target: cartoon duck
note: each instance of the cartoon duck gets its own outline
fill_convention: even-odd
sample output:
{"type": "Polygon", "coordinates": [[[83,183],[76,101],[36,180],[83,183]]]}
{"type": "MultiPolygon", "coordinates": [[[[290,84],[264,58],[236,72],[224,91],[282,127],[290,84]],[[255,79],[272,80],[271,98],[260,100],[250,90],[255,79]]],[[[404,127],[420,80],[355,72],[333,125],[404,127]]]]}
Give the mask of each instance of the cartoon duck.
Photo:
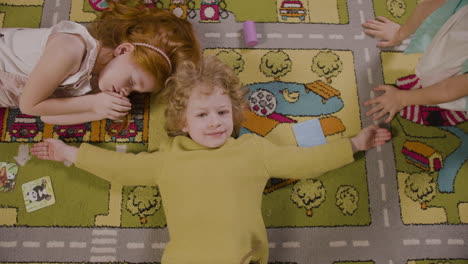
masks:
{"type": "Polygon", "coordinates": [[[280,92],[283,96],[286,101],[290,103],[296,103],[294,102],[298,101],[300,93],[298,91],[294,92],[291,92],[286,88],[282,90],[280,90],[280,92]]]}

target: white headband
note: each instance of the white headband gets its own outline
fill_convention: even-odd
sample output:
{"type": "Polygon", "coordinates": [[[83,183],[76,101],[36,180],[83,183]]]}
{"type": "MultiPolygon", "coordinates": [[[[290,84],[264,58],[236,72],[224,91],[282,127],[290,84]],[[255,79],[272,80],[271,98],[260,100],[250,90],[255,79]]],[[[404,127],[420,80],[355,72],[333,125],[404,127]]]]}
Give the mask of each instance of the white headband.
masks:
{"type": "Polygon", "coordinates": [[[155,51],[161,55],[166,61],[169,67],[169,71],[172,72],[172,64],[168,56],[160,49],[150,44],[138,42],[134,42],[133,45],[146,47],[151,49],[155,51]]]}

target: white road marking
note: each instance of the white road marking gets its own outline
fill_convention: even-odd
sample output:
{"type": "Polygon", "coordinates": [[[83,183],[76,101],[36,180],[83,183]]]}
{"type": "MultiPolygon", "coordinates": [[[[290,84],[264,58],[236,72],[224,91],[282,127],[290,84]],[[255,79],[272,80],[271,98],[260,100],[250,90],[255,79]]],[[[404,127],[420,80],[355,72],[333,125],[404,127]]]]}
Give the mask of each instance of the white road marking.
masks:
{"type": "Polygon", "coordinates": [[[368,83],[371,84],[373,84],[372,72],[371,68],[367,68],[368,83]]]}
{"type": "Polygon", "coordinates": [[[257,35],[257,39],[258,39],[262,38],[262,34],[261,33],[257,33],[256,37],[257,35]]]}
{"type": "Polygon", "coordinates": [[[49,248],[63,248],[65,243],[62,241],[50,241],[46,243],[46,247],[49,248]]]}
{"type": "Polygon", "coordinates": [[[393,264],[393,260],[389,260],[389,264],[393,264]]]}
{"type": "Polygon", "coordinates": [[[353,241],[352,243],[354,248],[355,247],[368,247],[369,245],[369,241],[365,240],[361,241],[353,241]]]}
{"type": "Polygon", "coordinates": [[[268,244],[269,248],[276,248],[276,243],[272,242],[271,242],[268,244]]]}
{"type": "Polygon", "coordinates": [[[331,241],[329,244],[330,247],[343,247],[347,246],[347,242],[345,241],[331,241]]]}
{"type": "Polygon", "coordinates": [[[365,48],[364,51],[365,56],[365,60],[368,64],[370,61],[370,57],[369,48],[365,48]]]}
{"type": "Polygon", "coordinates": [[[309,34],[309,39],[323,39],[324,37],[324,35],[320,34],[309,34]]]}
{"type": "Polygon", "coordinates": [[[161,243],[162,242],[158,243],[154,243],[150,246],[154,249],[164,249],[166,247],[166,243],[161,243]]]}
{"type": "Polygon", "coordinates": [[[56,8],[60,6],[60,1],[58,0],[55,1],[55,6],[56,8]]]}
{"type": "Polygon", "coordinates": [[[303,34],[288,34],[288,38],[295,39],[301,39],[303,38],[303,34]]]}
{"type": "Polygon", "coordinates": [[[418,245],[420,244],[420,240],[416,239],[405,239],[404,241],[403,239],[403,243],[405,246],[409,246],[418,245]]]}
{"type": "Polygon", "coordinates": [[[102,238],[94,238],[96,239],[92,239],[91,243],[94,244],[101,244],[99,245],[106,244],[116,244],[117,242],[117,240],[113,238],[105,239],[107,238],[100,239],[102,238]]]}
{"type": "Polygon", "coordinates": [[[340,39],[338,40],[344,39],[344,36],[340,34],[332,34],[328,35],[329,39],[340,39]]]}
{"type": "Polygon", "coordinates": [[[116,253],[116,248],[100,247],[92,247],[91,249],[91,253],[116,253]]]}
{"type": "Polygon", "coordinates": [[[241,36],[240,33],[234,32],[230,33],[226,33],[225,36],[228,38],[239,38],[241,36]]]}
{"type": "Polygon", "coordinates": [[[116,257],[112,256],[91,256],[90,258],[90,262],[114,262],[116,261],[116,257]]]}
{"type": "Polygon", "coordinates": [[[384,169],[383,160],[378,160],[379,176],[380,178],[384,178],[385,174],[384,173],[384,169]]]}
{"type": "Polygon", "coordinates": [[[363,40],[365,38],[365,34],[362,30],[361,34],[357,35],[354,36],[354,39],[357,40],[363,40]]]}
{"type": "Polygon", "coordinates": [[[207,32],[209,33],[205,33],[205,37],[208,38],[220,38],[221,36],[221,34],[219,33],[211,32],[207,32]]]}
{"type": "MultiPolygon", "coordinates": [[[[382,149],[381,145],[380,145],[376,147],[376,151],[380,153],[381,151],[382,153],[382,149]]],[[[376,120],[375,119],[374,124],[378,124],[378,121],[376,120]]]]}
{"type": "Polygon", "coordinates": [[[85,248],[87,247],[87,243],[85,242],[70,242],[69,245],[70,248],[85,248]]]}
{"type": "Polygon", "coordinates": [[[0,248],[9,248],[16,247],[17,245],[17,241],[0,241],[0,248]]]}
{"type": "Polygon", "coordinates": [[[117,232],[116,230],[112,230],[105,229],[101,230],[93,230],[92,235],[95,236],[99,235],[106,236],[117,236],[117,232]]]}
{"type": "Polygon", "coordinates": [[[290,241],[288,242],[283,242],[282,245],[283,248],[300,248],[300,242],[296,241],[290,241]]]}
{"type": "Polygon", "coordinates": [[[121,145],[116,145],[116,152],[126,153],[127,151],[127,145],[123,145],[123,144],[121,145]]]}
{"type": "Polygon", "coordinates": [[[381,184],[381,197],[382,201],[386,201],[386,188],[385,184],[381,184]]]}
{"type": "Polygon", "coordinates": [[[271,39],[282,38],[282,34],[278,33],[268,33],[267,36],[268,39],[271,39]]]}
{"type": "Polygon", "coordinates": [[[364,12],[361,10],[359,11],[361,24],[365,23],[365,21],[364,12]]]}
{"type": "Polygon", "coordinates": [[[57,23],[58,19],[58,13],[56,12],[54,12],[52,18],[52,23],[55,24],[57,23]]]}
{"type": "Polygon", "coordinates": [[[385,208],[383,209],[384,225],[385,227],[389,227],[390,226],[389,221],[388,211],[387,208],[385,208]]]}
{"type": "Polygon", "coordinates": [[[447,244],[450,245],[464,245],[464,240],[462,239],[448,239],[447,244]]]}
{"type": "Polygon", "coordinates": [[[427,245],[441,245],[442,243],[443,242],[439,239],[426,239],[425,242],[427,245]]]}
{"type": "Polygon", "coordinates": [[[22,243],[23,247],[30,248],[36,248],[40,247],[40,242],[32,241],[26,241],[22,243]]]}
{"type": "Polygon", "coordinates": [[[130,249],[141,249],[145,247],[144,244],[144,243],[129,242],[128,244],[127,242],[127,248],[130,249]]]}

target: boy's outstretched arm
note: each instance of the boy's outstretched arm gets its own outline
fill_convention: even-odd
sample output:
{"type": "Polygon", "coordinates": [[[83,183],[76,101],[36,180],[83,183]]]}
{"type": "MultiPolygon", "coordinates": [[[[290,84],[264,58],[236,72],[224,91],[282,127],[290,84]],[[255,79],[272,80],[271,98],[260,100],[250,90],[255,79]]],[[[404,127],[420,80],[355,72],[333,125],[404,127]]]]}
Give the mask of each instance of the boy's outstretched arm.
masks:
{"type": "Polygon", "coordinates": [[[30,150],[32,155],[40,159],[46,160],[59,161],[65,161],[75,163],[77,158],[78,148],[65,144],[63,141],[55,139],[48,138],[41,142],[34,144],[30,150]]]}
{"type": "Polygon", "coordinates": [[[359,134],[351,138],[350,137],[350,141],[352,146],[353,153],[360,151],[366,151],[370,149],[384,144],[391,139],[391,134],[386,128],[382,128],[376,125],[371,125],[361,130],[359,134]]]}

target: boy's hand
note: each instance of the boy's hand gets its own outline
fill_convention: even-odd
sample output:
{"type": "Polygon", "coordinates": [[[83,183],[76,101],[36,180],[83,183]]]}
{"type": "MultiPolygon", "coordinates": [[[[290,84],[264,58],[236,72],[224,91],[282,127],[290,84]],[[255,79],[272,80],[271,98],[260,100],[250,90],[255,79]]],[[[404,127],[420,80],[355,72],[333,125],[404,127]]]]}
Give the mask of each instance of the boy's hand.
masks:
{"type": "Polygon", "coordinates": [[[361,151],[365,151],[377,146],[382,145],[387,141],[391,139],[391,133],[385,128],[381,128],[376,125],[370,125],[362,130],[357,136],[350,138],[352,146],[353,152],[361,151]]]}
{"type": "Polygon", "coordinates": [[[44,139],[44,141],[39,143],[34,144],[30,150],[32,155],[40,159],[46,160],[61,161],[76,162],[77,153],[78,149],[75,147],[69,146],[60,140],[54,139],[44,139]]]}
{"type": "Polygon", "coordinates": [[[94,95],[93,106],[93,111],[101,115],[103,119],[119,120],[128,113],[131,109],[131,104],[128,98],[119,93],[111,92],[101,92],[94,95]]]}

